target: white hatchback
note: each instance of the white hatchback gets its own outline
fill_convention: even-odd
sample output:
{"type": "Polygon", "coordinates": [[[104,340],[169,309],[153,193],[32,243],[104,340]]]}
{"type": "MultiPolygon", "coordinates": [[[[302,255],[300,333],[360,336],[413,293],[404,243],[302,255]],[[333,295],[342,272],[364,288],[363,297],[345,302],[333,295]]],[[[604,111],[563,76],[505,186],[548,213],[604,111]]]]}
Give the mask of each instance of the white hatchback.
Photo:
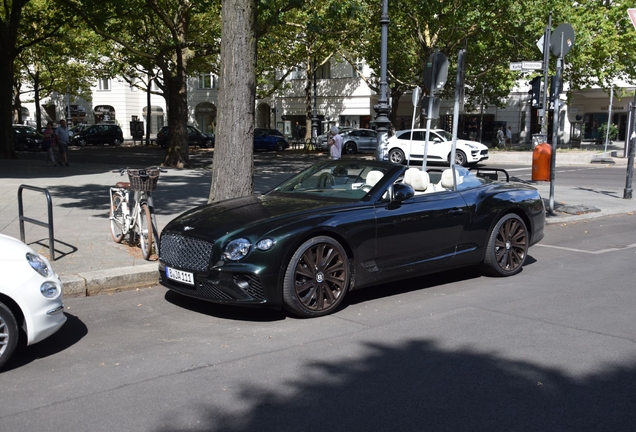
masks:
{"type": "MultiPolygon", "coordinates": [[[[398,164],[404,164],[408,160],[422,162],[424,153],[424,144],[426,136],[426,129],[413,129],[411,142],[411,130],[407,130],[397,131],[393,136],[389,138],[387,152],[389,161],[398,164]]],[[[427,152],[427,162],[439,162],[450,163],[451,152],[452,148],[452,134],[442,129],[431,129],[429,136],[429,142],[427,152]]],[[[456,140],[456,151],[455,164],[464,166],[477,163],[488,158],[488,147],[478,142],[460,139],[456,140]]]]}
{"type": "Polygon", "coordinates": [[[66,320],[62,296],[62,284],[58,276],[53,270],[48,260],[20,241],[14,238],[0,234],[0,299],[0,368],[7,362],[16,349],[20,335],[20,330],[24,331],[26,345],[32,345],[50,336],[60,329],[66,320]]]}

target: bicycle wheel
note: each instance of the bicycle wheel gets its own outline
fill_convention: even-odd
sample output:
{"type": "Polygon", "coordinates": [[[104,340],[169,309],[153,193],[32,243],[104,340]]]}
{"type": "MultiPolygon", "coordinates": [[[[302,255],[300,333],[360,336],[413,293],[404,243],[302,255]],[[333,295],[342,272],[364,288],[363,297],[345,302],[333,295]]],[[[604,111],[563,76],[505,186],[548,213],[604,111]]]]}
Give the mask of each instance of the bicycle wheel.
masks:
{"type": "Polygon", "coordinates": [[[111,233],[113,240],[117,243],[121,243],[125,235],[124,230],[125,225],[123,212],[122,208],[122,204],[123,200],[122,196],[116,192],[112,192],[111,200],[110,217],[110,227],[111,233]]]}
{"type": "Polygon", "coordinates": [[[148,206],[146,203],[142,203],[141,205],[139,217],[139,239],[142,252],[142,255],[145,260],[149,260],[152,253],[152,236],[153,238],[152,229],[152,223],[151,214],[148,206]]]}

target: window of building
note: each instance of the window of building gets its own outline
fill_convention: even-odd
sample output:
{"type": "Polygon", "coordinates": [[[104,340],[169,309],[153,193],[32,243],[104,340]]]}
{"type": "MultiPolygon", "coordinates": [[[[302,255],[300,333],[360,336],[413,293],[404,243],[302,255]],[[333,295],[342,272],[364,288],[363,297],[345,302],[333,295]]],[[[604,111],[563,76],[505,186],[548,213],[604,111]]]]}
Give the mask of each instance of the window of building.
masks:
{"type": "Polygon", "coordinates": [[[108,78],[100,78],[98,81],[98,89],[101,90],[110,90],[111,88],[110,83],[110,79],[108,78]]]}
{"type": "Polygon", "coordinates": [[[204,74],[200,74],[198,80],[198,88],[201,89],[216,89],[217,87],[217,77],[211,73],[206,73],[204,74]]]}
{"type": "Polygon", "coordinates": [[[290,74],[290,79],[294,80],[298,80],[306,78],[305,77],[305,69],[301,66],[299,66],[294,68],[290,74]]]}
{"type": "Polygon", "coordinates": [[[329,79],[331,78],[330,69],[330,62],[328,62],[323,65],[316,68],[316,78],[319,79],[329,79]]]}

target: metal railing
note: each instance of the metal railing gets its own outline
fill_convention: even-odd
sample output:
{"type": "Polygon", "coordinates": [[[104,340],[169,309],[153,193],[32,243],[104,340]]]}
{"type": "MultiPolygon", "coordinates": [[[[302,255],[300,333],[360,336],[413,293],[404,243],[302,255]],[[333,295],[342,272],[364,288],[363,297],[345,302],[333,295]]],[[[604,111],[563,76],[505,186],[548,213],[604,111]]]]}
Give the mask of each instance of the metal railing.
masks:
{"type": "Polygon", "coordinates": [[[28,222],[47,228],[49,232],[49,241],[50,259],[55,262],[54,236],[53,221],[52,202],[50,194],[47,189],[26,185],[20,185],[18,192],[19,219],[20,229],[20,237],[22,242],[26,244],[25,237],[24,222],[28,222]],[[48,223],[40,221],[24,216],[22,194],[23,189],[27,189],[44,193],[47,199],[47,205],[48,223]]]}

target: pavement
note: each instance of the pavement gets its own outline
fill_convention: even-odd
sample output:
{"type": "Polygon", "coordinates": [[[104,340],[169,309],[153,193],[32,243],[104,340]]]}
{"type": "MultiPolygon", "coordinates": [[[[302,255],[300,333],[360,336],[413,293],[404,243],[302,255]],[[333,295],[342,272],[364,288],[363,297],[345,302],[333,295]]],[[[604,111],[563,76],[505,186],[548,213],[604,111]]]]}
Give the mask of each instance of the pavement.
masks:
{"type": "MultiPolygon", "coordinates": [[[[0,233],[20,239],[19,195],[22,199],[24,216],[34,220],[47,222],[48,214],[46,193],[24,187],[19,194],[21,185],[45,189],[50,193],[53,222],[54,252],[53,267],[63,282],[65,296],[88,296],[156,285],[158,280],[156,256],[151,257],[151,261],[144,260],[138,247],[112,241],[109,228],[109,187],[123,178],[111,171],[121,167],[122,160],[132,160],[133,153],[139,157],[137,166],[147,166],[160,163],[162,150],[155,148],[130,147],[112,148],[115,159],[102,157],[97,160],[83,157],[92,153],[90,148],[70,149],[69,158],[73,165],[67,167],[46,167],[42,154],[21,154],[18,160],[0,160],[0,233]]],[[[190,155],[194,169],[168,169],[168,173],[162,173],[154,197],[159,231],[172,219],[189,208],[206,203],[210,192],[212,150],[199,150],[190,155]]],[[[561,187],[555,182],[555,214],[547,216],[547,224],[563,223],[610,215],[636,212],[636,200],[623,198],[624,184],[611,188],[561,187]]],[[[286,178],[318,160],[326,157],[324,153],[310,153],[288,151],[280,153],[257,153],[255,158],[254,192],[266,192],[286,178]]],[[[621,156],[622,150],[612,154],[604,154],[596,148],[557,152],[556,164],[557,170],[596,163],[627,166],[627,160],[621,156]]],[[[50,258],[48,228],[28,221],[24,223],[25,242],[38,252],[50,258]]],[[[487,165],[508,164],[532,166],[532,151],[492,151],[487,165]]],[[[550,182],[534,183],[546,201],[549,196],[550,182]]]]}

